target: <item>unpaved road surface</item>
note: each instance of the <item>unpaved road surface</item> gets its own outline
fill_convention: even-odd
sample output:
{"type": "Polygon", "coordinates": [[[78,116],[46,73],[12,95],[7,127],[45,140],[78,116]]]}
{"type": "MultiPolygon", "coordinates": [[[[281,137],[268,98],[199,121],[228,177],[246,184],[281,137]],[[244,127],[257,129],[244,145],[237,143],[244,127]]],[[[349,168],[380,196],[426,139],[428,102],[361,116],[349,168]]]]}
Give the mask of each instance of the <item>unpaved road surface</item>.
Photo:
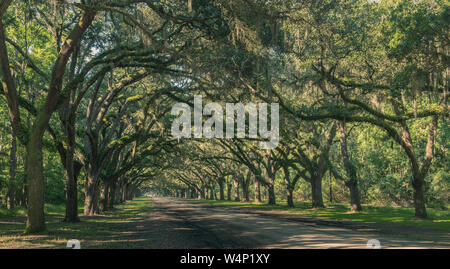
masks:
{"type": "Polygon", "coordinates": [[[291,213],[257,210],[244,208],[219,206],[176,199],[155,197],[151,199],[153,207],[145,226],[151,229],[148,239],[151,243],[149,248],[186,249],[216,248],[221,249],[238,248],[242,249],[261,248],[366,248],[368,240],[373,239],[379,240],[382,248],[450,248],[450,233],[445,231],[417,228],[393,227],[374,224],[318,220],[291,213]]]}

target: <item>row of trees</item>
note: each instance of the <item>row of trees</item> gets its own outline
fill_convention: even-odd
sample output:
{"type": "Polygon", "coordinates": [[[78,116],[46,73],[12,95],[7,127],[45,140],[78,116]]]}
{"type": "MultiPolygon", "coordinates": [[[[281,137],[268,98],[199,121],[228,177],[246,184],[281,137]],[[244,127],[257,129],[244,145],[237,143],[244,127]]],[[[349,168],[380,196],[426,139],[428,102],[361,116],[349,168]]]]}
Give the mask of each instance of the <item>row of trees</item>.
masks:
{"type": "MultiPolygon", "coordinates": [[[[259,6],[247,2],[246,11],[238,15],[239,23],[232,38],[233,45],[245,47],[245,51],[234,52],[231,63],[221,62],[218,73],[209,75],[227,86],[235,82],[223,79],[223,68],[229,68],[231,80],[237,80],[241,90],[216,93],[223,99],[242,101],[247,92],[247,101],[262,100],[269,102],[279,102],[284,109],[281,146],[270,152],[261,151],[247,141],[223,141],[218,143],[231,156],[223,157],[227,153],[221,153],[219,160],[226,159],[244,166],[257,182],[268,189],[268,204],[275,204],[274,185],[279,171],[283,171],[288,203],[292,206],[292,193],[300,177],[311,184],[311,198],[313,207],[323,207],[322,182],[327,171],[347,186],[350,194],[350,209],[361,210],[359,182],[365,179],[359,175],[376,171],[364,171],[370,149],[355,141],[350,149],[348,141],[352,131],[357,139],[366,139],[381,130],[383,134],[377,136],[381,158],[392,159],[382,164],[372,162],[371,165],[379,166],[384,174],[376,184],[382,185],[392,176],[383,165],[392,166],[402,170],[402,183],[411,194],[417,217],[426,218],[427,190],[443,188],[439,198],[429,196],[428,201],[439,200],[445,205],[448,201],[448,173],[443,171],[448,163],[446,144],[448,117],[448,4],[436,1],[388,1],[377,3],[363,1],[285,2],[259,6]],[[435,156],[441,157],[436,165],[438,176],[429,174],[435,156]],[[352,156],[363,151],[359,165],[352,156]],[[384,147],[391,148],[383,155],[384,147]],[[404,181],[405,176],[411,178],[409,182],[404,181]]],[[[236,179],[242,183],[244,196],[248,185],[239,172],[236,179]]],[[[401,200],[412,199],[403,193],[401,200]]],[[[212,185],[203,179],[200,184],[212,185]]]]}
{"type": "Polygon", "coordinates": [[[417,217],[426,218],[426,205],[446,205],[448,201],[448,93],[448,41],[449,5],[444,1],[367,1],[363,0],[281,1],[238,0],[213,2],[200,0],[176,1],[119,0],[101,1],[89,0],[73,3],[62,1],[0,0],[0,40],[1,116],[4,120],[1,136],[1,190],[7,207],[28,206],[27,232],[37,232],[45,229],[44,202],[58,202],[65,192],[66,221],[78,221],[78,200],[84,200],[84,214],[91,215],[110,208],[118,201],[128,199],[143,186],[165,192],[189,192],[188,197],[231,198],[233,188],[235,198],[249,200],[251,192],[256,202],[266,198],[269,204],[275,204],[282,185],[289,206],[294,206],[295,195],[306,189],[314,207],[324,207],[323,184],[326,175],[348,188],[350,210],[362,210],[361,202],[390,201],[404,205],[414,204],[417,217]],[[261,150],[253,139],[174,140],[169,131],[174,118],[170,113],[173,105],[182,102],[193,105],[193,95],[203,95],[205,100],[222,103],[280,103],[280,144],[275,150],[261,150]]]}

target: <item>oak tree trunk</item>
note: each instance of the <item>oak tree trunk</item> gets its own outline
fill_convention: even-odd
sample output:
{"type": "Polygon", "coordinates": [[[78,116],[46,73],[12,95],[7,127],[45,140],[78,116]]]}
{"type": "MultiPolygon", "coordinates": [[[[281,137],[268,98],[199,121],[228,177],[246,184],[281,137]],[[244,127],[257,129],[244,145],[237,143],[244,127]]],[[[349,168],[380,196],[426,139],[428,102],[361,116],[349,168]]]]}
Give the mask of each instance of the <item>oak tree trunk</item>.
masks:
{"type": "Polygon", "coordinates": [[[9,180],[7,196],[7,209],[10,210],[14,209],[15,205],[15,196],[16,184],[15,180],[16,176],[16,162],[17,142],[15,133],[12,127],[11,129],[11,142],[10,159],[9,180]]]}
{"type": "Polygon", "coordinates": [[[287,190],[287,201],[288,207],[292,208],[294,207],[293,194],[293,189],[290,187],[288,187],[287,190]]]}
{"type": "Polygon", "coordinates": [[[312,198],[312,207],[315,208],[323,208],[324,206],[323,198],[322,193],[322,178],[323,177],[315,175],[317,176],[311,177],[312,198]]]}
{"type": "Polygon", "coordinates": [[[200,199],[204,200],[206,197],[206,191],[204,185],[201,189],[200,194],[200,199]]]}
{"type": "Polygon", "coordinates": [[[215,196],[214,198],[214,192],[215,194],[213,187],[210,187],[210,193],[209,198],[210,200],[214,200],[215,196]]]}
{"type": "Polygon", "coordinates": [[[66,209],[65,222],[79,222],[78,211],[78,201],[77,194],[78,196],[77,183],[77,178],[81,170],[81,164],[74,162],[74,147],[69,146],[66,152],[66,163],[65,167],[66,173],[66,209]]]}
{"type": "Polygon", "coordinates": [[[353,182],[348,182],[348,184],[345,184],[349,187],[350,193],[351,202],[350,209],[353,212],[363,211],[362,210],[360,199],[360,194],[357,181],[351,181],[353,182]]]}
{"type": "Polygon", "coordinates": [[[88,170],[88,175],[85,188],[84,214],[88,216],[90,215],[94,215],[98,213],[98,176],[97,172],[92,169],[88,170]]]}
{"type": "Polygon", "coordinates": [[[28,164],[27,168],[28,188],[28,194],[27,223],[25,231],[27,233],[33,233],[40,232],[45,230],[44,203],[44,178],[43,171],[42,136],[38,135],[32,135],[29,142],[26,147],[26,156],[28,164]]]}
{"type": "Polygon", "coordinates": [[[248,202],[250,201],[249,192],[249,185],[247,184],[242,184],[243,197],[243,201],[248,202]]]}
{"type": "Polygon", "coordinates": [[[413,195],[415,210],[415,217],[424,219],[427,218],[427,214],[425,205],[424,192],[424,176],[420,175],[418,175],[413,172],[413,185],[414,191],[413,195]]]}
{"type": "Polygon", "coordinates": [[[260,182],[256,180],[255,179],[254,186],[255,198],[255,202],[260,203],[261,201],[260,183],[260,182]]]}
{"type": "Polygon", "coordinates": [[[274,186],[275,185],[271,184],[267,187],[268,195],[268,205],[276,205],[276,199],[275,195],[274,186]]]}
{"type": "Polygon", "coordinates": [[[99,211],[102,212],[103,212],[109,209],[108,206],[109,188],[109,183],[105,181],[103,181],[101,185],[100,194],[100,198],[99,211]]]}
{"type": "Polygon", "coordinates": [[[232,192],[232,185],[231,183],[227,183],[227,200],[230,201],[232,200],[232,194],[231,196],[232,192]]]}
{"type": "Polygon", "coordinates": [[[109,209],[113,209],[115,204],[116,190],[116,184],[117,184],[115,180],[112,183],[111,181],[110,190],[108,193],[108,207],[109,209]]]}
{"type": "Polygon", "coordinates": [[[358,185],[358,181],[357,177],[356,168],[352,163],[349,156],[347,146],[347,138],[345,122],[339,121],[340,142],[342,157],[348,180],[347,179],[346,185],[349,187],[351,200],[350,203],[350,208],[352,212],[358,211],[362,211],[360,200],[360,195],[358,185]]]}
{"type": "Polygon", "coordinates": [[[234,185],[235,191],[234,200],[236,201],[240,201],[239,185],[240,185],[238,180],[234,180],[234,185]]]}
{"type": "Polygon", "coordinates": [[[293,196],[293,188],[295,187],[291,186],[294,184],[291,181],[291,180],[288,167],[284,166],[283,168],[284,172],[284,178],[286,187],[287,195],[287,203],[288,207],[292,208],[294,207],[293,196]]]}
{"type": "Polygon", "coordinates": [[[224,187],[225,183],[223,179],[222,178],[219,182],[219,199],[221,200],[225,200],[224,187]]]}

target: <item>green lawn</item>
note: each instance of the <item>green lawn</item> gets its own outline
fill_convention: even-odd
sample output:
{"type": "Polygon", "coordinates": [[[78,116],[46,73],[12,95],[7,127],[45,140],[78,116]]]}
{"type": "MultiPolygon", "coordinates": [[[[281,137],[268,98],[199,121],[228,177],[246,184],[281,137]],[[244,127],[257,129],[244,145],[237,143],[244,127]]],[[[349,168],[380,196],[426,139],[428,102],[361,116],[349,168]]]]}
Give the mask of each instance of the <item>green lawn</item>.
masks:
{"type": "MultiPolygon", "coordinates": [[[[25,210],[19,208],[12,212],[0,211],[0,248],[65,248],[67,241],[71,239],[79,239],[83,248],[147,248],[152,245],[152,240],[158,240],[157,236],[146,237],[141,234],[144,231],[153,229],[145,226],[145,221],[152,206],[148,198],[142,197],[117,206],[114,210],[110,211],[103,215],[89,217],[81,216],[82,223],[63,223],[65,205],[46,205],[45,209],[46,213],[47,232],[35,235],[24,235],[23,231],[25,227],[25,210]]],[[[296,202],[296,208],[287,208],[283,201],[277,201],[281,205],[271,206],[260,204],[227,201],[191,200],[191,201],[214,204],[220,206],[233,206],[269,210],[282,210],[304,215],[326,219],[389,223],[412,226],[436,228],[450,231],[450,211],[428,209],[429,220],[418,220],[413,218],[414,210],[410,208],[364,206],[364,212],[349,214],[347,205],[341,204],[332,204],[323,209],[311,209],[311,204],[306,202],[296,202]]]]}
{"type": "Polygon", "coordinates": [[[9,210],[3,207],[0,207],[0,218],[10,217],[19,216],[24,216],[26,213],[26,209],[18,207],[12,210],[9,210]]]}
{"type": "Polygon", "coordinates": [[[148,198],[143,197],[118,205],[115,209],[108,212],[103,215],[86,217],[81,215],[82,209],[80,208],[81,223],[67,223],[63,222],[65,210],[65,205],[46,205],[45,209],[46,215],[47,232],[35,235],[24,235],[23,233],[25,226],[25,211],[19,208],[12,213],[5,214],[2,210],[0,220],[0,248],[65,248],[67,241],[71,239],[76,239],[80,241],[82,248],[137,248],[149,243],[138,239],[136,228],[136,223],[144,221],[151,206],[151,204],[148,198]]]}
{"type": "Polygon", "coordinates": [[[330,204],[322,209],[315,209],[311,208],[311,203],[307,202],[295,202],[295,208],[288,208],[285,201],[278,201],[278,205],[271,206],[261,203],[260,204],[248,202],[220,201],[188,199],[192,201],[208,203],[220,206],[235,206],[266,210],[281,210],[323,219],[374,222],[390,223],[420,227],[426,227],[446,230],[450,230],[450,210],[445,210],[427,209],[429,219],[425,220],[421,220],[414,218],[414,208],[367,206],[363,206],[363,212],[359,213],[350,213],[348,205],[342,204],[330,204]]]}
{"type": "MultiPolygon", "coordinates": [[[[9,210],[3,207],[1,208],[0,209],[0,218],[15,217],[26,216],[27,212],[25,208],[19,207],[14,208],[13,210],[9,210]]],[[[45,204],[44,206],[44,210],[46,215],[64,215],[65,209],[65,205],[63,204],[56,205],[54,204],[45,204]]],[[[83,204],[79,204],[79,214],[82,214],[83,210],[82,208],[83,204]]]]}

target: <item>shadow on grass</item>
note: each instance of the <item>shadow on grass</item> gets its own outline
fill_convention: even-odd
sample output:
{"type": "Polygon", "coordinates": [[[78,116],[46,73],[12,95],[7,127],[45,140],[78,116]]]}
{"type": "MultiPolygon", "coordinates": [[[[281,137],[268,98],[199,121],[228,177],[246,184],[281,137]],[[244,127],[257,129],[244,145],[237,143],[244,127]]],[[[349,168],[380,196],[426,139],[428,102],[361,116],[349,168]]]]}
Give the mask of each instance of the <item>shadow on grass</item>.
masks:
{"type": "Polygon", "coordinates": [[[349,207],[344,204],[330,204],[323,208],[312,208],[311,202],[296,202],[294,208],[289,208],[284,201],[280,201],[277,205],[269,205],[262,203],[241,202],[229,201],[205,200],[187,199],[193,202],[207,203],[220,206],[226,206],[241,207],[271,211],[271,210],[282,211],[323,219],[366,222],[379,223],[387,223],[419,227],[434,228],[444,230],[450,230],[450,210],[439,210],[428,208],[428,219],[416,219],[414,216],[414,208],[409,208],[391,207],[363,206],[363,212],[349,212],[349,207]]]}
{"type": "Polygon", "coordinates": [[[26,218],[22,216],[0,218],[0,248],[65,248],[68,240],[73,239],[80,240],[82,248],[138,248],[149,244],[148,240],[143,239],[140,235],[142,228],[139,224],[145,221],[147,215],[151,205],[147,198],[138,198],[138,199],[119,205],[114,209],[105,213],[104,215],[90,216],[80,216],[81,222],[75,223],[70,223],[64,222],[64,205],[47,205],[45,210],[46,212],[46,225],[47,231],[40,234],[24,235],[26,218]]]}

